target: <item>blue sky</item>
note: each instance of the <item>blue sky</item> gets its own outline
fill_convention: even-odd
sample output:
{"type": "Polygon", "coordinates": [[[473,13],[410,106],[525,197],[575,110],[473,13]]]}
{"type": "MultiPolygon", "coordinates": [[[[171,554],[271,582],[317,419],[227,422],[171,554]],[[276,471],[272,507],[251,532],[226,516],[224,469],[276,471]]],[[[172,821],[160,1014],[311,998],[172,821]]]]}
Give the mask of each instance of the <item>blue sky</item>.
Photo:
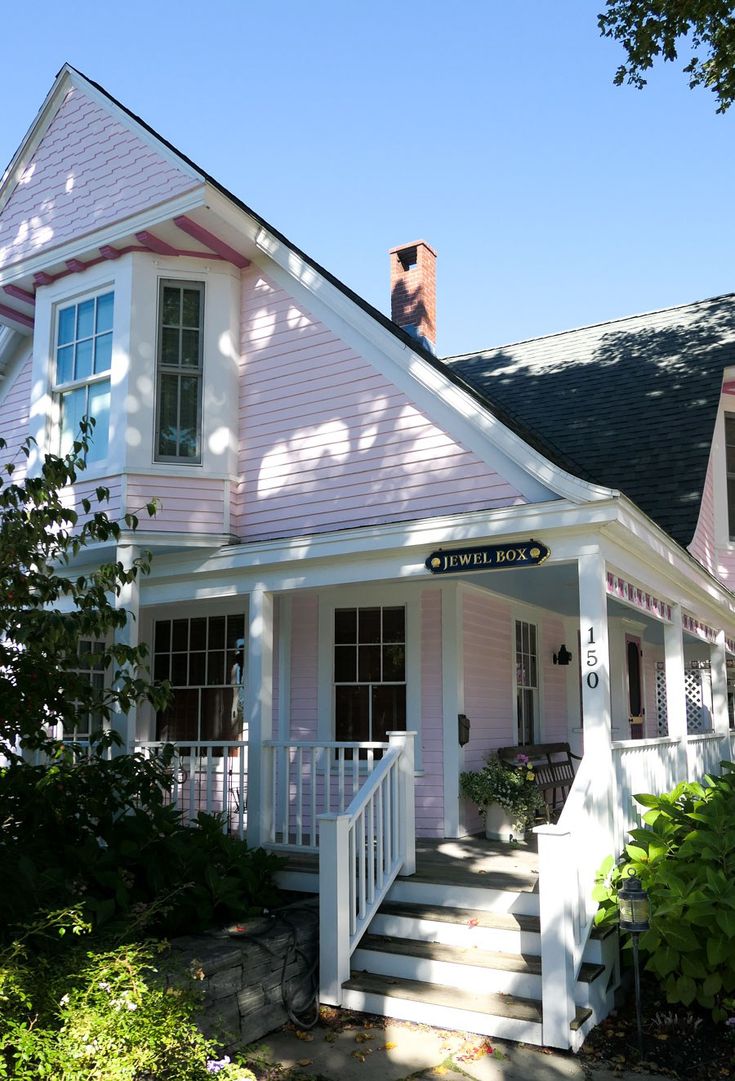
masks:
{"type": "Polygon", "coordinates": [[[0,115],[0,168],[10,160],[64,60],[97,81],[299,245],[379,308],[389,309],[387,248],[423,237],[438,250],[438,348],[440,355],[468,351],[735,290],[734,115],[717,116],[711,94],[687,89],[685,77],[672,64],[655,70],[644,92],[611,85],[622,50],[599,37],[595,20],[603,0],[469,0],[462,4],[424,0],[372,0],[365,5],[333,0],[206,0],[126,0],[125,5],[76,0],[72,6],[39,0],[34,4],[4,4],[2,69],[6,91],[0,115]]]}

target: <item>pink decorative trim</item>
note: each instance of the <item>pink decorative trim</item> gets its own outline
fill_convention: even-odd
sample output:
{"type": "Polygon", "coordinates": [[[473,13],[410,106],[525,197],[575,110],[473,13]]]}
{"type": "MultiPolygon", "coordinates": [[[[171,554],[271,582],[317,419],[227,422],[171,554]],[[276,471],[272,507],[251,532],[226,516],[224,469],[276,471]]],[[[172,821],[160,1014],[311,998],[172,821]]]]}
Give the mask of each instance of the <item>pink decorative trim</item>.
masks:
{"type": "Polygon", "coordinates": [[[80,272],[86,269],[86,264],[78,259],[70,259],[66,261],[66,265],[70,272],[75,273],[80,272]]]}
{"type": "Polygon", "coordinates": [[[205,228],[186,216],[174,217],[174,224],[184,232],[239,268],[244,269],[250,265],[250,260],[245,257],[225,242],[205,228]]]}
{"type": "Polygon", "coordinates": [[[682,625],[684,630],[702,639],[711,643],[716,642],[718,632],[711,627],[685,613],[682,613],[682,625]]]}
{"type": "Polygon", "coordinates": [[[731,395],[735,395],[735,381],[730,380],[723,383],[722,390],[724,394],[731,395]]]}
{"type": "Polygon", "coordinates": [[[671,605],[660,600],[651,594],[607,571],[606,578],[606,590],[609,595],[620,598],[656,618],[670,621],[672,616],[671,605]]]}
{"type": "Polygon", "coordinates": [[[726,635],[725,640],[726,651],[732,654],[735,654],[735,639],[734,639],[726,635]]]}
{"type": "Polygon", "coordinates": [[[33,328],[34,324],[34,320],[32,316],[0,303],[0,317],[5,317],[29,328],[33,328]]]}
{"type": "Polygon", "coordinates": [[[3,287],[5,293],[14,298],[30,305],[35,305],[35,295],[32,293],[18,286],[11,284],[3,287]]]}
{"type": "Polygon", "coordinates": [[[34,283],[38,286],[48,285],[53,283],[56,279],[56,277],[45,272],[36,272],[33,276],[34,283]]]}
{"type": "Polygon", "coordinates": [[[122,256],[123,252],[110,245],[103,245],[98,249],[105,260],[114,260],[119,258],[122,256]]]}
{"type": "Polygon", "coordinates": [[[146,230],[136,233],[136,239],[147,249],[157,254],[163,255],[174,256],[179,254],[177,249],[163,240],[146,230]]]}

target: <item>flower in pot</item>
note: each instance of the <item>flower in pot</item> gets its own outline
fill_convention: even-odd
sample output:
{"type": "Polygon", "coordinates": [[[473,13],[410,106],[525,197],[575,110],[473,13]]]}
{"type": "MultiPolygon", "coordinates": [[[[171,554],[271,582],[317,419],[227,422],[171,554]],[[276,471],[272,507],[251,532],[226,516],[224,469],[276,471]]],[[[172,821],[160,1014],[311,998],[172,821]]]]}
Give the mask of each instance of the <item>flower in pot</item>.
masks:
{"type": "Polygon", "coordinates": [[[472,801],[486,817],[486,836],[491,839],[506,841],[523,836],[525,830],[532,826],[538,813],[544,809],[543,797],[535,782],[535,774],[532,765],[526,755],[519,753],[514,762],[506,762],[491,754],[486,763],[480,770],[464,772],[460,775],[460,787],[462,794],[472,801]]]}

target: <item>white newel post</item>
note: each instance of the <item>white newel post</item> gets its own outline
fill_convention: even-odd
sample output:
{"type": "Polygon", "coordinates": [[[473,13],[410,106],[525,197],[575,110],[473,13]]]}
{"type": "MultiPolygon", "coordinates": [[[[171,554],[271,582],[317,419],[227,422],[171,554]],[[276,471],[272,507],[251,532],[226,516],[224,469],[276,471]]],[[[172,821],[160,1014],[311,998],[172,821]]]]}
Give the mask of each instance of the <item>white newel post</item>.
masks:
{"type": "Polygon", "coordinates": [[[710,666],[712,686],[713,712],[713,728],[719,735],[721,739],[720,750],[720,758],[730,761],[731,757],[729,733],[725,632],[719,630],[716,642],[710,646],[710,666]]]}
{"type": "Polygon", "coordinates": [[[247,843],[251,847],[257,847],[273,839],[273,776],[270,756],[264,753],[263,741],[272,739],[273,618],[273,594],[259,587],[250,594],[249,602],[247,654],[247,680],[245,692],[245,717],[249,727],[247,843]]]}
{"type": "Polygon", "coordinates": [[[320,849],[319,854],[320,984],[319,998],[322,1003],[333,1005],[342,1005],[342,985],[350,977],[350,906],[349,889],[345,897],[344,884],[350,882],[349,849],[349,814],[328,813],[319,816],[320,849]]]}
{"type": "Polygon", "coordinates": [[[541,930],[543,1044],[568,1049],[570,1041],[570,1025],[575,1015],[574,924],[571,903],[571,891],[576,889],[576,878],[567,872],[573,867],[570,850],[573,841],[569,831],[552,824],[535,828],[538,841],[540,891],[539,908],[541,930]]]}
{"type": "Polygon", "coordinates": [[[679,605],[673,605],[671,622],[664,624],[665,670],[668,737],[678,740],[677,755],[677,782],[686,779],[688,773],[687,760],[687,726],[684,647],[681,609],[679,605]]]}
{"type": "MultiPolygon", "coordinates": [[[[125,627],[115,630],[115,641],[131,647],[138,647],[139,640],[140,583],[137,576],[133,581],[122,586],[119,595],[114,598],[115,609],[124,609],[127,613],[127,621],[125,627]]],[[[133,705],[126,715],[115,709],[112,722],[113,729],[117,731],[123,741],[122,747],[118,749],[118,753],[131,753],[135,745],[137,722],[137,709],[133,705]]],[[[131,570],[135,560],[141,555],[138,545],[119,545],[117,549],[117,559],[126,571],[131,570]]],[[[122,671],[128,671],[127,666],[122,666],[122,671]]]]}
{"type": "Polygon", "coordinates": [[[387,732],[390,745],[402,748],[399,765],[400,789],[400,810],[401,844],[403,859],[402,875],[412,875],[416,872],[415,834],[415,763],[414,744],[416,732],[387,732]]]}

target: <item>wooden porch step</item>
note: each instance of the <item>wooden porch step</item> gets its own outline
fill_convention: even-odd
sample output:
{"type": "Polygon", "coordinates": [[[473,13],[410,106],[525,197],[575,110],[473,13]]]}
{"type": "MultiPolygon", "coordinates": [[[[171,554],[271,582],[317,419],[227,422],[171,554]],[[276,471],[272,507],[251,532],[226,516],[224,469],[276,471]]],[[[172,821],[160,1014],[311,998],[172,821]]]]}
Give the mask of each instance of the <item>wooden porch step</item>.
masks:
{"type": "MultiPolygon", "coordinates": [[[[351,1008],[434,1025],[441,1028],[454,1028],[486,1035],[542,1044],[541,1003],[538,999],[526,999],[514,995],[470,992],[456,988],[364,972],[354,973],[344,985],[345,1005],[351,1008]]],[[[579,1029],[592,1014],[591,1009],[578,1007],[570,1027],[573,1032],[579,1029]]]]}
{"type": "Polygon", "coordinates": [[[381,906],[379,912],[412,919],[454,924],[471,925],[495,930],[514,931],[526,931],[532,933],[540,933],[540,921],[538,916],[520,914],[508,912],[496,912],[477,909],[439,906],[427,904],[386,901],[381,906]]]}

